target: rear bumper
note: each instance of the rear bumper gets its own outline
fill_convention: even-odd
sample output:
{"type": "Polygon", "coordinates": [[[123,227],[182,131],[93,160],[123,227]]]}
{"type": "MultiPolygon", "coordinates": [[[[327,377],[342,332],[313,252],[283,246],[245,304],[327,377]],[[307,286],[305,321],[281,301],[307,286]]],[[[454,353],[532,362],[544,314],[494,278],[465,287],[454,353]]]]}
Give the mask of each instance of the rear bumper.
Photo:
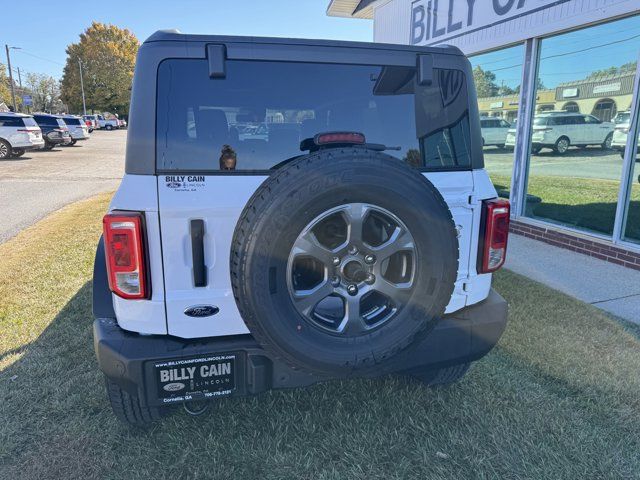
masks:
{"type": "MultiPolygon", "coordinates": [[[[271,389],[300,387],[331,379],[298,371],[274,358],[267,352],[249,335],[188,340],[167,336],[145,336],[121,330],[114,318],[97,318],[94,323],[94,345],[100,369],[111,379],[131,394],[138,396],[142,403],[149,406],[160,406],[168,403],[157,397],[158,386],[154,373],[154,362],[232,353],[236,355],[236,387],[230,394],[235,396],[256,394],[271,389]]],[[[492,290],[489,297],[481,303],[444,317],[434,330],[421,343],[397,356],[389,366],[376,374],[405,373],[414,370],[430,370],[478,360],[488,353],[495,345],[504,331],[507,320],[507,303],[499,294],[492,290]]]]}

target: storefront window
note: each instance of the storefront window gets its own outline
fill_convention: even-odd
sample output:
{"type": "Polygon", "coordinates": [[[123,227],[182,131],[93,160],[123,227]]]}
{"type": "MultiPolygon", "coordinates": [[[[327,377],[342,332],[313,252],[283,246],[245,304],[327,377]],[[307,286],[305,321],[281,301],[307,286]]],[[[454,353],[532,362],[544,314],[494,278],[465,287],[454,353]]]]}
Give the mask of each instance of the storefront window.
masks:
{"type": "MultiPolygon", "coordinates": [[[[634,161],[632,167],[632,172],[630,180],[631,184],[629,199],[625,209],[625,213],[622,234],[623,240],[640,244],[640,148],[637,148],[634,161]]],[[[630,114],[621,115],[619,114],[616,119],[616,125],[615,136],[620,138],[620,144],[624,138],[625,141],[628,135],[635,133],[634,137],[636,145],[640,145],[640,128],[637,128],[635,132],[630,132],[630,114]]],[[[624,155],[624,150],[621,150],[621,154],[624,155]]],[[[640,107],[640,103],[637,107],[636,108],[640,107]]]]}
{"type": "Polygon", "coordinates": [[[525,215],[578,229],[612,236],[623,164],[619,149],[622,148],[622,136],[615,134],[617,116],[630,112],[637,59],[640,48],[640,17],[637,16],[541,40],[535,111],[532,128],[525,215]]]}
{"type": "Polygon", "coordinates": [[[524,49],[523,44],[513,47],[472,57],[471,59],[478,98],[478,103],[481,119],[481,128],[484,145],[484,155],[486,167],[500,195],[508,198],[513,167],[513,153],[514,145],[508,143],[509,134],[515,132],[515,123],[518,113],[521,80],[524,49]]]}

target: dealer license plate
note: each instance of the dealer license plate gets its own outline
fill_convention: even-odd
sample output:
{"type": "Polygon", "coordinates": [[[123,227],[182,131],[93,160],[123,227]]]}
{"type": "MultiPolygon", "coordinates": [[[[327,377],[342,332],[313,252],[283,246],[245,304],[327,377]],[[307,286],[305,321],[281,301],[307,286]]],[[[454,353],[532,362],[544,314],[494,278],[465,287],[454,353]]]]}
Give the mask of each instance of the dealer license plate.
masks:
{"type": "Polygon", "coordinates": [[[154,363],[158,397],[167,403],[195,400],[231,394],[236,387],[235,380],[236,354],[224,354],[222,355],[211,355],[202,357],[164,361],[154,363]]]}

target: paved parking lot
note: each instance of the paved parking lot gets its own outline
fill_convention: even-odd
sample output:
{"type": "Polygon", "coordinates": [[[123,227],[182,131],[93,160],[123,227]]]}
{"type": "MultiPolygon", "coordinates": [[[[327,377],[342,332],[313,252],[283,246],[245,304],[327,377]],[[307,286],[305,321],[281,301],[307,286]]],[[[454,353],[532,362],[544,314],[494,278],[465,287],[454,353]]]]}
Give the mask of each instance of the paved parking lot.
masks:
{"type": "MultiPolygon", "coordinates": [[[[548,149],[543,149],[539,154],[531,156],[531,174],[538,175],[588,178],[620,181],[623,162],[619,152],[610,150],[603,150],[598,147],[590,147],[585,149],[571,148],[565,155],[559,155],[548,149]]],[[[490,174],[509,176],[512,174],[514,152],[492,147],[485,147],[484,152],[486,165],[490,174]]]]}
{"type": "Polygon", "coordinates": [[[124,157],[126,138],[126,130],[117,131],[94,131],[89,140],[77,143],[75,147],[58,147],[51,151],[27,152],[23,157],[0,161],[0,244],[48,214],[70,203],[101,192],[115,190],[124,172],[124,157]]]}

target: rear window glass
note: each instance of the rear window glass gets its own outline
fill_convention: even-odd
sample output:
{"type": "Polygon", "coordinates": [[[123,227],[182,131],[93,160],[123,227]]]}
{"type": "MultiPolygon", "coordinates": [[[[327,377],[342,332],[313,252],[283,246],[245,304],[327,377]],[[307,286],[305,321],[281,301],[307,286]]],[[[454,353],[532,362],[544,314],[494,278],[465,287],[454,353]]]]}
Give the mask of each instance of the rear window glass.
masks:
{"type": "Polygon", "coordinates": [[[323,132],[347,131],[364,133],[367,143],[382,144],[393,148],[386,152],[416,167],[438,168],[454,166],[470,167],[468,104],[466,84],[463,73],[451,70],[435,70],[433,85],[422,87],[417,85],[415,68],[351,65],[227,60],[225,78],[209,79],[207,60],[169,59],[160,64],[158,75],[157,110],[157,167],[163,171],[197,170],[202,171],[220,170],[222,148],[228,144],[236,158],[235,170],[265,171],[288,159],[305,153],[300,150],[300,142],[323,132]]]}
{"type": "Polygon", "coordinates": [[[63,119],[66,125],[81,125],[81,123],[79,119],[77,118],[65,118],[63,119]]]}
{"type": "Polygon", "coordinates": [[[59,119],[55,117],[45,116],[34,116],[34,117],[38,124],[52,126],[59,126],[59,119]]]}
{"type": "Polygon", "coordinates": [[[621,113],[616,116],[615,120],[614,120],[616,124],[627,123],[631,122],[630,121],[630,113],[626,112],[628,113],[621,113]]]}
{"type": "Polygon", "coordinates": [[[38,126],[37,122],[35,121],[33,117],[23,117],[23,121],[25,126],[38,126]]]}
{"type": "MultiPolygon", "coordinates": [[[[546,117],[535,117],[534,120],[533,125],[536,126],[546,126],[548,123],[548,118],[546,117]]],[[[515,122],[514,125],[515,127],[515,122]]]]}
{"type": "Polygon", "coordinates": [[[23,121],[24,117],[12,116],[7,115],[5,116],[0,116],[0,126],[3,127],[21,127],[25,125],[23,121]]]}

